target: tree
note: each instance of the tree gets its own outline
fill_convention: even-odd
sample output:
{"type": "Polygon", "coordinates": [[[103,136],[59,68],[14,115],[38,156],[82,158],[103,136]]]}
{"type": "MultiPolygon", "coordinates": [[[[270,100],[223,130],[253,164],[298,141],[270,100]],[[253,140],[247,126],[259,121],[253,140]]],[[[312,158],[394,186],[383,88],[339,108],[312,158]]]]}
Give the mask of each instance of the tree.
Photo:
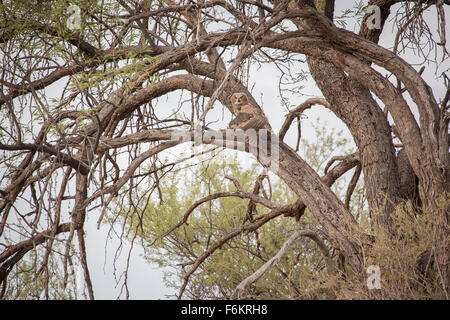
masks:
{"type": "MultiPolygon", "coordinates": [[[[150,199],[143,214],[129,217],[122,206],[118,205],[127,228],[137,232],[130,232],[129,238],[138,237],[146,250],[146,260],[165,268],[165,283],[178,291],[187,282],[184,298],[201,299],[225,299],[231,297],[241,281],[252,274],[277,253],[283,243],[297,230],[310,230],[317,227],[306,210],[300,225],[293,219],[284,219],[282,215],[273,217],[260,227],[253,230],[240,230],[244,224],[254,223],[271,211],[262,205],[237,197],[223,197],[210,201],[204,201],[213,195],[237,190],[234,182],[223,177],[233,177],[241,189],[260,194],[267,200],[286,205],[297,200],[295,196],[285,184],[273,175],[260,174],[260,167],[255,160],[247,168],[231,157],[218,153],[211,158],[208,154],[194,160],[199,165],[187,164],[192,170],[183,170],[184,175],[173,171],[160,180],[159,186],[164,197],[164,204],[160,203],[156,194],[150,199]],[[174,226],[184,219],[188,222],[163,237],[174,226]],[[186,268],[195,264],[196,270],[186,268]]],[[[306,237],[291,246],[280,262],[251,287],[247,297],[273,299],[335,298],[333,290],[324,290],[325,285],[320,285],[311,279],[323,279],[320,274],[328,275],[324,270],[327,266],[322,253],[311,239],[306,237]]],[[[325,158],[329,159],[336,147],[340,152],[348,148],[348,141],[341,136],[342,132],[328,131],[326,126],[319,121],[314,126],[319,144],[303,138],[301,152],[317,171],[325,158]]],[[[341,191],[346,189],[341,179],[333,185],[340,200],[346,197],[341,191]]],[[[357,212],[361,203],[362,193],[354,198],[353,211],[357,212]]],[[[357,219],[363,224],[368,215],[364,209],[357,219]]],[[[134,195],[138,198],[147,195],[147,190],[141,190],[134,195]]],[[[145,208],[138,208],[141,213],[145,208]]]]}
{"type": "MultiPolygon", "coordinates": [[[[87,260],[84,230],[87,213],[94,208],[101,208],[100,225],[113,201],[127,205],[127,215],[139,215],[139,203],[146,200],[132,196],[139,186],[150,183],[149,192],[162,196],[159,180],[174,164],[161,162],[161,155],[187,141],[173,137],[202,135],[195,143],[215,144],[221,147],[237,148],[237,144],[206,118],[219,103],[232,111],[229,97],[236,92],[245,92],[253,106],[259,106],[248,87],[251,63],[275,65],[294,85],[300,79],[289,73],[302,54],[324,99],[309,99],[287,113],[286,120],[277,135],[271,137],[271,143],[278,141],[278,157],[276,174],[299,199],[283,206],[255,194],[239,190],[222,196],[238,196],[266,206],[271,211],[256,224],[244,224],[242,228],[261,228],[271,217],[282,214],[301,219],[306,207],[318,226],[311,234],[339,252],[340,267],[338,272],[344,278],[350,273],[364,280],[368,263],[380,238],[393,245],[400,235],[395,219],[398,208],[411,203],[406,211],[416,219],[431,216],[433,223],[432,239],[415,262],[422,278],[432,282],[432,298],[448,298],[449,277],[448,226],[449,159],[448,110],[450,90],[438,97],[422,77],[423,67],[419,71],[402,58],[402,52],[411,46],[427,64],[433,61],[437,66],[447,58],[445,13],[449,1],[421,1],[371,0],[368,13],[358,6],[357,14],[361,15],[359,32],[353,32],[337,26],[342,19],[334,15],[334,0],[262,1],[144,1],[130,0],[108,1],[30,1],[4,1],[1,6],[0,38],[2,65],[0,84],[1,139],[0,232],[3,250],[0,254],[1,298],[5,294],[11,272],[30,251],[44,249],[35,277],[46,270],[56,254],[53,249],[55,242],[64,241],[63,267],[66,271],[69,259],[76,252],[72,245],[76,235],[79,256],[90,298],[94,298],[87,260]],[[320,104],[334,113],[348,128],[357,146],[357,153],[333,159],[342,161],[321,177],[284,139],[294,119],[314,104],[320,104]],[[347,192],[349,200],[361,171],[364,176],[364,185],[372,227],[369,231],[362,228],[346,201],[341,201],[330,187],[336,179],[355,166],[359,166],[347,192]],[[378,43],[392,8],[399,8],[394,15],[397,24],[395,41],[385,48],[378,43]],[[184,89],[179,108],[170,114],[160,100],[184,89]],[[431,28],[423,17],[431,7],[436,9],[437,22],[431,28]],[[51,88],[57,86],[57,95],[51,88]]],[[[243,150],[250,153],[254,140],[247,134],[243,150]]],[[[262,166],[271,167],[263,158],[258,158],[262,166]]],[[[298,93],[302,90],[295,85],[288,89],[298,93]]],[[[280,105],[270,105],[270,109],[282,111],[280,105]]],[[[444,72],[442,79],[448,89],[448,79],[444,72]]],[[[285,103],[289,98],[281,91],[285,103]]]]}

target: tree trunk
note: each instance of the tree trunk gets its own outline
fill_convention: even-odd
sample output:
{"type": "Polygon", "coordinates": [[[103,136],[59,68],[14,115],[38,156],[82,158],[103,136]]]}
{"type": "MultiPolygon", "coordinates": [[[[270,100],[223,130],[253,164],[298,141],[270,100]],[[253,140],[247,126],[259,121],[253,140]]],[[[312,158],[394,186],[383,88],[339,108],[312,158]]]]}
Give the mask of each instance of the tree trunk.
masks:
{"type": "Polygon", "coordinates": [[[311,73],[318,86],[331,106],[333,111],[348,127],[357,145],[364,175],[366,194],[371,212],[379,213],[377,223],[386,229],[390,229],[390,214],[395,206],[399,203],[400,198],[399,189],[399,178],[395,154],[389,125],[383,113],[366,88],[357,82],[347,77],[344,72],[330,63],[309,57],[307,59],[311,73]]]}
{"type": "Polygon", "coordinates": [[[365,264],[361,253],[363,244],[358,241],[360,235],[362,235],[354,218],[344,205],[331,190],[331,189],[322,182],[318,174],[290,147],[280,141],[279,166],[278,176],[303,200],[310,212],[324,229],[329,241],[345,255],[356,272],[360,272],[365,264]]]}

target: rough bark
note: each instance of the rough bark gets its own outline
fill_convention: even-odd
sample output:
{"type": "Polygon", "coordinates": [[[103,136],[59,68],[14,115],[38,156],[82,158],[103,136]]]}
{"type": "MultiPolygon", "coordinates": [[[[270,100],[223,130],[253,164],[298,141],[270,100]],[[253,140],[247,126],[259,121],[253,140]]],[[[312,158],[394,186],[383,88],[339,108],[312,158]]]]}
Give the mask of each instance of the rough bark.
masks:
{"type": "Polygon", "coordinates": [[[331,105],[331,110],[348,126],[360,153],[361,160],[364,177],[366,194],[371,210],[382,212],[378,222],[386,228],[390,229],[390,213],[400,199],[399,194],[399,182],[396,159],[389,126],[383,113],[366,88],[357,82],[347,77],[342,70],[327,62],[312,58],[308,58],[311,74],[324,95],[331,105]]]}
{"type": "MultiPolygon", "coordinates": [[[[355,80],[348,77],[343,70],[324,60],[308,56],[307,60],[311,74],[324,96],[331,105],[331,110],[346,124],[354,139],[360,153],[362,168],[365,180],[365,188],[370,210],[379,212],[378,223],[386,229],[390,229],[390,214],[395,206],[399,203],[400,198],[399,189],[399,180],[394,147],[392,141],[390,127],[383,112],[371,95],[368,89],[355,80]]],[[[332,22],[334,14],[334,1],[326,1],[326,9],[322,11],[332,22]]],[[[374,34],[363,24],[361,33],[376,40],[381,32],[374,34]]],[[[383,7],[382,24],[384,24],[389,11],[383,7]]],[[[320,1],[316,1],[316,6],[319,11],[321,10],[320,1]]]]}

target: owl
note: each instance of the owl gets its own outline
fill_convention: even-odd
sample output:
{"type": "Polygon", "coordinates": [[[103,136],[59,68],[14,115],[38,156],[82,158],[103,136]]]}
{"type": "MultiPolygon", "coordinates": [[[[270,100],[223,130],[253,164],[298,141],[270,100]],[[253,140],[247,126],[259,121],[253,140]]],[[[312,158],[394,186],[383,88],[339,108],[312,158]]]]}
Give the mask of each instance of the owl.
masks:
{"type": "Polygon", "coordinates": [[[247,95],[244,93],[234,93],[231,97],[231,101],[233,108],[233,112],[236,116],[229,124],[229,128],[234,129],[243,129],[241,130],[253,129],[258,130],[264,128],[269,129],[268,124],[266,118],[260,109],[250,104],[248,101],[247,95]]]}

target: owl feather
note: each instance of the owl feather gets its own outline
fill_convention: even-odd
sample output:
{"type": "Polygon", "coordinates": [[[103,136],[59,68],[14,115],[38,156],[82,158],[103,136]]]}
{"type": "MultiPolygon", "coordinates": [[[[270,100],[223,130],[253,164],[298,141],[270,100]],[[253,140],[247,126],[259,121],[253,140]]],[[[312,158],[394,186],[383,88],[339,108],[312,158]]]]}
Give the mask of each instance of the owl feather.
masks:
{"type": "Polygon", "coordinates": [[[233,108],[233,112],[236,116],[229,124],[230,129],[244,129],[242,130],[253,129],[258,130],[264,128],[268,128],[268,124],[266,119],[264,115],[260,109],[250,104],[247,97],[245,93],[236,93],[231,96],[231,101],[233,108]]]}

